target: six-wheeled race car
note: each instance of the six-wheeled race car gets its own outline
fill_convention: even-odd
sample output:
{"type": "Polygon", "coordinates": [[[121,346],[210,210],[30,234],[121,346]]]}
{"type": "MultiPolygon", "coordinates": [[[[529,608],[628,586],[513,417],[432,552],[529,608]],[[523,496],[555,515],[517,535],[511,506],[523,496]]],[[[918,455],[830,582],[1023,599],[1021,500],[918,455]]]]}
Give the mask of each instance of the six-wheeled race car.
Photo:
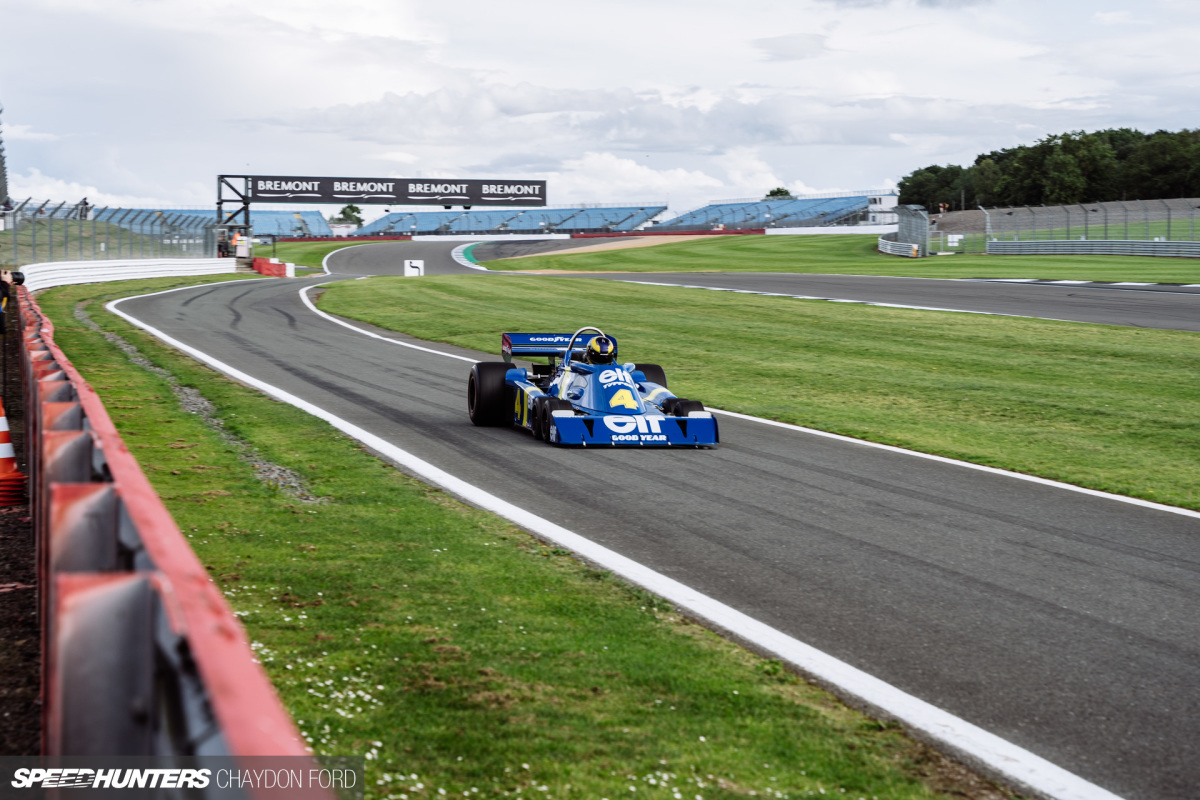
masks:
{"type": "Polygon", "coordinates": [[[502,333],[502,361],[474,363],[468,381],[468,410],[471,421],[478,426],[516,426],[530,431],[538,439],[554,445],[662,446],[716,446],[719,441],[717,421],[698,401],[682,399],[669,392],[663,367],[655,364],[617,363],[617,340],[588,325],[572,334],[502,333]],[[547,357],[548,363],[522,368],[511,363],[513,358],[547,357]]]}

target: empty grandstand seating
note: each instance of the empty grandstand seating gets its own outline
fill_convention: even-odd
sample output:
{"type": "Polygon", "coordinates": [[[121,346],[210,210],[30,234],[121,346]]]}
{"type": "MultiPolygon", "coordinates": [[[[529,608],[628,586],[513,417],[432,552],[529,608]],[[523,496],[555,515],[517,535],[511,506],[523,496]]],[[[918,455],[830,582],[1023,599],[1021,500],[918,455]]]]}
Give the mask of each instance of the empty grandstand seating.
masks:
{"type": "Polygon", "coordinates": [[[715,228],[734,229],[756,229],[772,227],[804,227],[854,224],[866,216],[869,206],[869,194],[838,197],[808,197],[715,203],[687,212],[656,226],[655,230],[710,230],[715,228]]]}
{"type": "Polygon", "coordinates": [[[596,232],[632,232],[667,210],[665,204],[586,206],[553,209],[545,208],[520,210],[508,209],[463,211],[393,212],[362,227],[355,235],[383,235],[472,234],[476,235],[596,232]]]}

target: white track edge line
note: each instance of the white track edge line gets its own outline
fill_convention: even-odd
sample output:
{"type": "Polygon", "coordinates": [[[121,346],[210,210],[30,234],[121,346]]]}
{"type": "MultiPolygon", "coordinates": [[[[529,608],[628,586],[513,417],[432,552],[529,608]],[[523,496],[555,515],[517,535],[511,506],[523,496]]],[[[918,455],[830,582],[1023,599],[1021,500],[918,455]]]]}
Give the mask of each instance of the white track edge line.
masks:
{"type": "Polygon", "coordinates": [[[315,314],[329,321],[366,336],[416,350],[472,363],[478,363],[478,359],[449,353],[413,344],[365,330],[335,317],[316,308],[307,295],[308,290],[316,288],[322,284],[317,284],[300,289],[298,294],[304,304],[315,314]]]}
{"type": "Polygon", "coordinates": [[[1128,496],[1110,493],[1022,473],[898,447],[777,421],[706,406],[706,409],[714,413],[839,441],[887,451],[1012,478],[1105,499],[1113,500],[1152,509],[1200,519],[1200,512],[1128,496]]]}
{"type": "Polygon", "coordinates": [[[1018,785],[1056,800],[1122,800],[1114,794],[1014,744],[922,700],[662,574],[462,480],[322,408],[241,371],[146,324],[116,308],[126,297],[107,303],[106,309],[182,352],[239,381],[321,419],[418,476],[483,509],[491,511],[536,534],[576,552],[580,556],[660,596],[715,626],[778,656],[810,676],[828,684],[920,732],[976,764],[983,765],[1018,785]]]}
{"type": "MultiPolygon", "coordinates": [[[[834,298],[727,288],[698,285],[642,281],[627,279],[613,279],[614,281],[634,284],[678,288],[696,289],[774,297],[784,297],[793,299],[823,301],[836,303],[857,304],[879,307],[937,312],[958,313],[1065,322],[1077,322],[1081,321],[1054,318],[961,309],[895,304],[877,301],[834,298]]],[[[1083,324],[1104,324],[1102,323],[1079,323],[1083,324]]]]}

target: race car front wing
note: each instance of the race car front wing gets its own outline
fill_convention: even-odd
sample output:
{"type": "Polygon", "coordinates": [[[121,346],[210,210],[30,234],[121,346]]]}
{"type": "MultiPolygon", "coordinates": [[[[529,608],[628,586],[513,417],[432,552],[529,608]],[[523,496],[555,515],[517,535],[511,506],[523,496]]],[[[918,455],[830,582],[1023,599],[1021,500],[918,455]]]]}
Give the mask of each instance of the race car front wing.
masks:
{"type": "Polygon", "coordinates": [[[647,415],[581,415],[573,411],[555,410],[552,415],[550,430],[550,443],[563,445],[632,446],[715,446],[720,443],[717,422],[710,412],[693,412],[686,417],[647,415]]]}

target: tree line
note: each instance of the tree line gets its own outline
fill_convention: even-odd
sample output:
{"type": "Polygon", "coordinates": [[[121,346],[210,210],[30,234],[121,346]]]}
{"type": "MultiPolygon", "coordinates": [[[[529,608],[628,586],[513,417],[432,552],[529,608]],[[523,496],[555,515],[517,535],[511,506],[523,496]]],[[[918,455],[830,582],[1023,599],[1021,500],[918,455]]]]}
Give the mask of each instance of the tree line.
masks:
{"type": "Polygon", "coordinates": [[[1048,136],[1031,145],[999,150],[978,156],[972,166],[928,166],[903,177],[899,184],[899,203],[924,205],[930,211],[999,206],[1056,205],[1122,200],[1200,197],[1200,129],[1149,133],[1123,127],[1087,133],[1080,131],[1048,136]]]}

